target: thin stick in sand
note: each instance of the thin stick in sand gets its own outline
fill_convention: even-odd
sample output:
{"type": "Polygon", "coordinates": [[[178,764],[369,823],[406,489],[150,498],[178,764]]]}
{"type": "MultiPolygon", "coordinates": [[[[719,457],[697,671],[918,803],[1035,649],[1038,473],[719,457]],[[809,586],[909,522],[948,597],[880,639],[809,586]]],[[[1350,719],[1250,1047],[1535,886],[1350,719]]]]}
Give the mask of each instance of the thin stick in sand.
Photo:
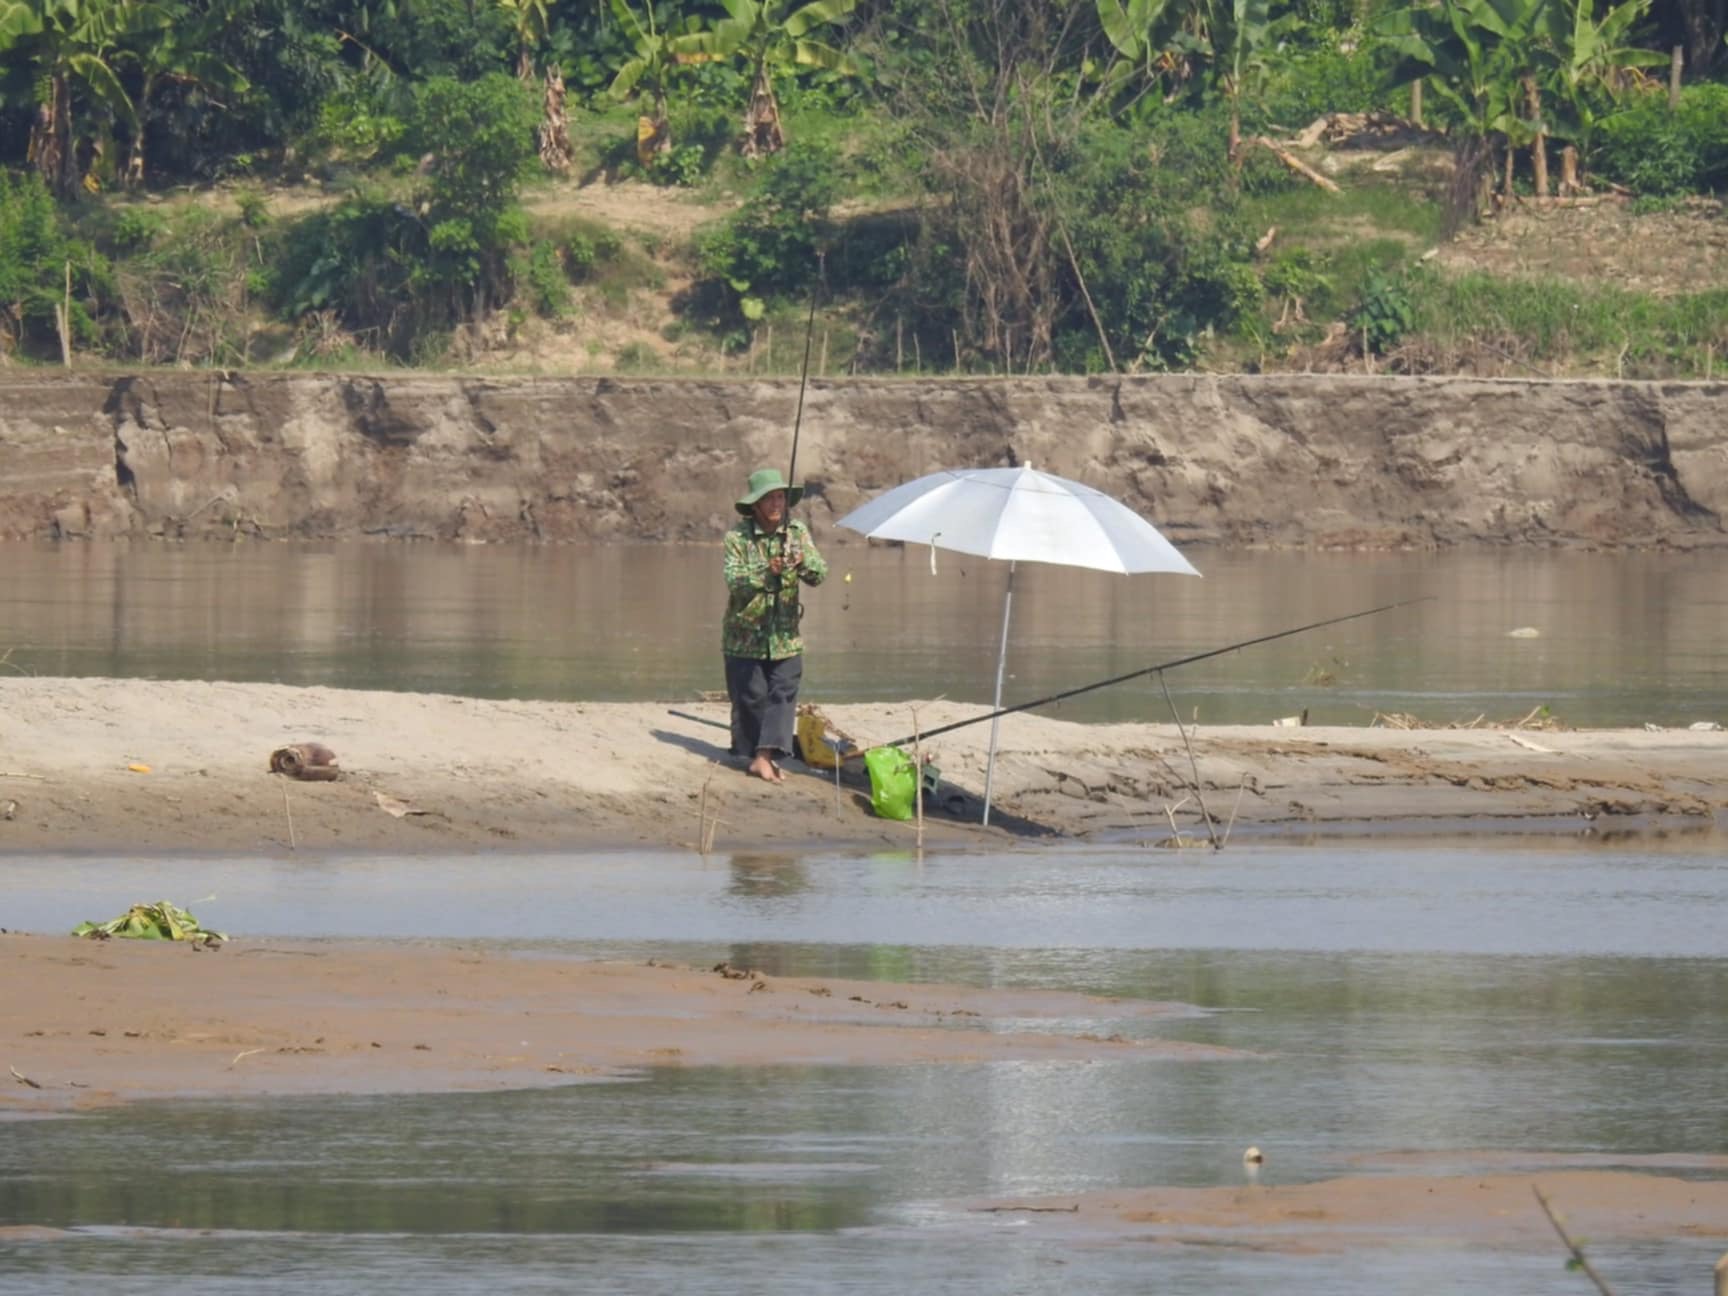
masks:
{"type": "MultiPolygon", "coordinates": [[[[725,822],[718,813],[719,799],[716,795],[716,811],[712,818],[708,816],[707,807],[709,784],[714,776],[712,771],[702,786],[699,808],[699,825],[698,852],[705,857],[711,854],[718,827],[725,822]]],[[[711,762],[715,769],[719,769],[718,762],[711,762]]]]}
{"type": "Polygon", "coordinates": [[[1158,678],[1171,711],[1172,717],[1184,742],[1190,762],[1194,782],[1195,796],[1214,848],[1221,849],[1212,818],[1205,805],[1197,761],[1186,729],[1181,722],[1170,694],[1163,671],[1158,671],[1158,678]]]}
{"type": "Polygon", "coordinates": [[[284,783],[281,788],[289,835],[289,845],[291,850],[298,850],[287,785],[284,783]]]}
{"type": "Polygon", "coordinates": [[[912,708],[914,748],[916,846],[918,860],[922,863],[924,844],[923,767],[920,726],[917,707],[912,708]]]}
{"type": "Polygon", "coordinates": [[[1241,778],[1235,800],[1230,817],[1226,824],[1223,836],[1219,844],[1220,850],[1227,844],[1239,810],[1246,784],[1247,776],[1245,772],[1241,778]]]}
{"type": "Polygon", "coordinates": [[[1571,1254],[1573,1265],[1590,1278],[1602,1296],[1615,1296],[1614,1291],[1603,1277],[1597,1272],[1581,1249],[1581,1245],[1570,1236],[1564,1225],[1564,1219],[1552,1206],[1538,1185],[1532,1184],[1532,1190],[1540,1206],[1563,1243],[1571,1254]]]}
{"type": "Polygon", "coordinates": [[[707,800],[709,792],[709,787],[713,777],[711,773],[704,781],[700,790],[698,814],[698,847],[699,853],[706,855],[707,837],[707,800]]]}

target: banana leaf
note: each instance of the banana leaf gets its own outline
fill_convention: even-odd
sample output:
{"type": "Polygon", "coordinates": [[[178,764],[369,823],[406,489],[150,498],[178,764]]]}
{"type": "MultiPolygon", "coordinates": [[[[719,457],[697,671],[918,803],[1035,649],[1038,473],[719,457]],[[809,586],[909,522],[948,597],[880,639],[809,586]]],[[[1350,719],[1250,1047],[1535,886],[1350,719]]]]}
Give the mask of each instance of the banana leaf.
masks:
{"type": "Polygon", "coordinates": [[[101,923],[86,921],[74,928],[72,935],[98,939],[113,937],[149,940],[191,941],[206,944],[218,944],[228,939],[225,934],[204,929],[190,912],[164,900],[153,904],[137,904],[115,919],[101,923]]]}

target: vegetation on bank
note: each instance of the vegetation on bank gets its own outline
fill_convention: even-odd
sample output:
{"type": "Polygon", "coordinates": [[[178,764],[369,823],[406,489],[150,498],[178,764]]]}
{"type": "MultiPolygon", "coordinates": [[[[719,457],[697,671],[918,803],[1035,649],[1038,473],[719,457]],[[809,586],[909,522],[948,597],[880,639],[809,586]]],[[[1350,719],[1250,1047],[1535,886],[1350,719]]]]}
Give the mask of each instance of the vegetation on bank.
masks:
{"type": "Polygon", "coordinates": [[[811,300],[821,308],[813,361],[825,372],[1019,373],[1302,368],[1692,377],[1716,374],[1728,352],[1728,288],[1694,272],[1651,283],[1584,264],[1538,271],[1465,259],[1454,234],[1571,204],[1611,203],[1634,251],[1664,222],[1686,222],[1668,246],[1728,247],[1716,191],[1728,184],[1728,57],[1713,0],[1040,0],[314,0],[0,0],[0,363],[55,363],[73,353],[124,362],[328,367],[393,364],[796,372],[811,300]],[[637,195],[622,217],[584,203],[598,190],[637,195]],[[1330,129],[1306,140],[1297,132],[1330,113],[1330,129]],[[1673,46],[1687,77],[1669,86],[1673,46]]]}

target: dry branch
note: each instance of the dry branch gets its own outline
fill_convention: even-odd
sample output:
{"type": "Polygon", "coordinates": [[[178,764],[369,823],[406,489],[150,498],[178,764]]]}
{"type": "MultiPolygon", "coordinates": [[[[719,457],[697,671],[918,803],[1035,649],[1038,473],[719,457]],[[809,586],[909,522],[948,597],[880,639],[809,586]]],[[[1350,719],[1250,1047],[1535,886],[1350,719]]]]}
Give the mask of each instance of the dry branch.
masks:
{"type": "Polygon", "coordinates": [[[1334,181],[1315,170],[1265,136],[1257,136],[1256,142],[1270,151],[1285,166],[1330,193],[1340,193],[1341,189],[1334,181]]]}

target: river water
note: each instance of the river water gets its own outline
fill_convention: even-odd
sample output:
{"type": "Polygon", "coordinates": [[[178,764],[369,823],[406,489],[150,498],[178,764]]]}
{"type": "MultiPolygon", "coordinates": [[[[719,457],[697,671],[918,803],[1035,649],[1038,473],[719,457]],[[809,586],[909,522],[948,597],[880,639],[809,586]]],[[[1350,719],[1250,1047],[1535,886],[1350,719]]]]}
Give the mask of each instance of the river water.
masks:
{"type": "MultiPolygon", "coordinates": [[[[1576,1293],[1559,1250],[1396,1245],[1325,1256],[1242,1247],[1054,1240],[951,1202],[1141,1185],[1241,1185],[1241,1149],[1261,1145],[1272,1185],[1409,1168],[1472,1173],[1570,1163],[1718,1177],[1728,1138],[1728,875],[1720,836],[1246,842],[1219,855],[1106,846],[905,854],[502,853],[481,857],[0,855],[0,926],[51,932],[165,895],[238,937],[482,941],[534,955],[735,962],[777,973],[1058,988],[1189,1005],[1173,1020],[1065,1020],[1057,1029],[1143,1033],[1246,1050],[1233,1060],[653,1071],[629,1082],[510,1094],[154,1103],[73,1118],[0,1122],[0,1292],[70,1293],[120,1281],[131,1291],[780,1293],[1015,1292],[1576,1293]],[[55,1241],[8,1239],[4,1225],[70,1227],[55,1241]]],[[[1021,572],[1011,690],[1049,690],[1318,617],[1426,593],[1434,603],[1225,658],[1179,675],[1181,705],[1214,720],[1263,718],[1303,707],[1347,723],[1390,709],[1439,717],[1520,714],[1539,704],[1578,724],[1723,718],[1721,642],[1728,584],[1717,563],[1683,558],[1201,554],[1205,582],[1021,572]]],[[[93,546],[8,548],[0,581],[0,652],[11,667],[50,673],[253,679],[530,697],[666,697],[713,685],[715,551],[93,546]]],[[[912,551],[837,552],[836,583],[810,597],[813,685],[823,696],[985,696],[1000,614],[1000,570],[912,551]]],[[[1707,1291],[1721,1237],[1589,1245],[1619,1293],[1707,1291]]],[[[1066,714],[1158,717],[1163,696],[1121,689],[1066,714]]]]}
{"type": "MultiPolygon", "coordinates": [[[[1198,549],[1191,555],[1204,577],[1126,577],[1025,564],[1017,572],[1004,700],[1020,702],[1234,642],[1400,600],[1429,601],[1185,667],[1167,676],[1184,720],[1255,723],[1309,708],[1313,723],[1367,724],[1377,712],[1407,712],[1437,721],[1510,718],[1540,707],[1579,727],[1728,721],[1728,563],[1713,555],[1587,555],[1511,551],[1393,555],[1245,553],[1198,549]]],[[[526,698],[633,700],[689,698],[694,690],[721,688],[718,648],[722,601],[718,546],[471,547],[422,544],[0,545],[0,667],[43,674],[251,680],[526,698]]],[[[832,548],[832,583],[808,594],[806,696],[821,700],[989,699],[1001,627],[1006,567],[956,555],[914,549],[832,548]]],[[[1167,720],[1170,708],[1154,678],[1074,698],[1058,714],[1077,719],[1167,720]]]]}
{"type": "MultiPolygon", "coordinates": [[[[1243,1146],[1265,1147],[1271,1184],[1409,1168],[1390,1153],[1429,1154],[1420,1169],[1467,1173],[1541,1167],[1540,1153],[1588,1165],[1720,1175],[1728,1047],[1728,870],[1709,841],[1520,841],[1516,843],[1249,845],[1214,856],[1107,848],[971,853],[915,860],[901,854],[492,856],[487,858],[41,858],[6,862],[8,924],[58,931],[132,893],[195,898],[204,921],[250,935],[485,940],[532,955],[731,961],[778,973],[1060,988],[1189,1005],[1175,1020],[1090,1017],[1052,1023],[1064,1031],[1133,1032],[1244,1049],[1238,1060],[650,1071],[637,1081],[530,1093],[159,1103],[112,1113],[0,1125],[0,1222],[75,1227],[71,1240],[0,1244],[0,1290],[71,1293],[120,1270],[133,1290],[738,1292],[1231,1290],[1268,1282],[1299,1293],[1575,1291],[1559,1254],[1398,1245],[1325,1258],[1225,1246],[1101,1245],[1022,1238],[1007,1219],[953,1209],[955,1197],[1053,1194],[1142,1184],[1239,1185],[1243,1146]]],[[[1704,1290],[1720,1241],[1705,1238],[1591,1247],[1620,1292],[1704,1290]]]]}

